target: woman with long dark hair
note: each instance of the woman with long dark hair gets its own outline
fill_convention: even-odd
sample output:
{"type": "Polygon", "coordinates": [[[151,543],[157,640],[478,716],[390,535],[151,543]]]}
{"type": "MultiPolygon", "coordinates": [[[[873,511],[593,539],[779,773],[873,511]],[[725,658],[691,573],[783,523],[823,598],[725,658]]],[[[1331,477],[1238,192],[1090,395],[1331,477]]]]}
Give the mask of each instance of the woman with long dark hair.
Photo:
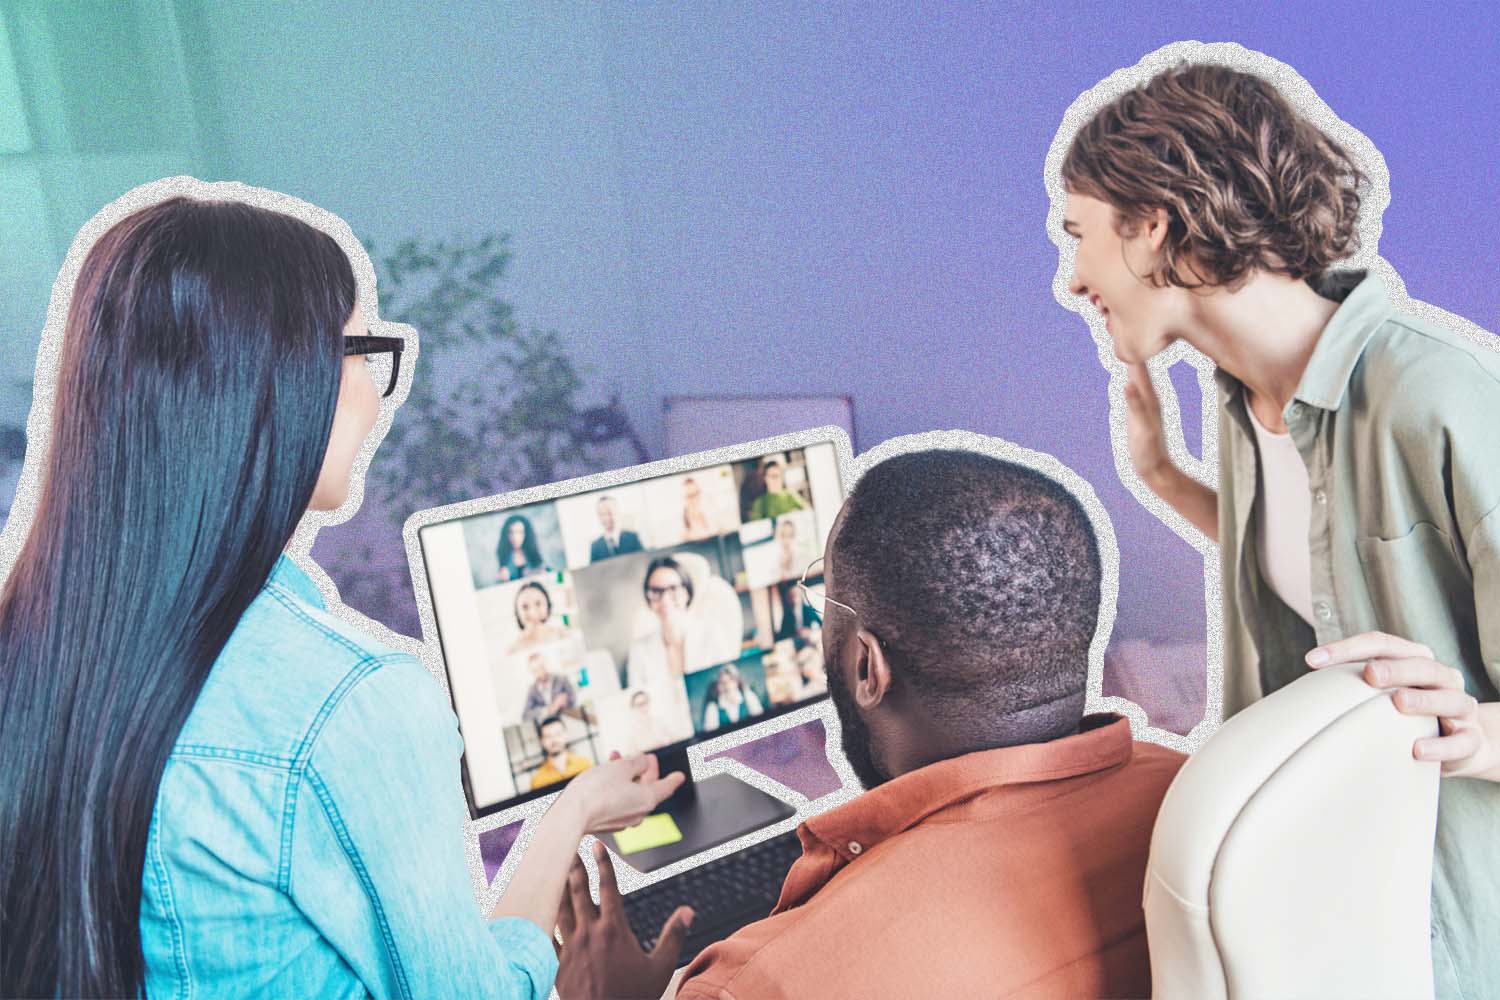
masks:
{"type": "Polygon", "coordinates": [[[543,572],[547,567],[541,554],[535,531],[530,519],[522,515],[512,515],[503,523],[497,548],[497,558],[499,565],[499,577],[501,581],[512,581],[533,573],[543,572]]]}
{"type": "Polygon", "coordinates": [[[346,500],[353,461],[379,410],[364,353],[401,346],[399,340],[366,337],[349,260],[332,238],[296,218],[240,203],[177,198],[141,209],[110,228],[89,251],[74,288],[63,334],[50,433],[30,530],[0,593],[0,995],[19,996],[231,995],[547,996],[556,966],[550,936],[570,861],[584,831],[619,828],[647,813],[681,778],[657,779],[654,758],[612,762],[575,781],[551,809],[488,925],[476,911],[465,856],[455,720],[442,689],[413,657],[387,648],[328,613],[316,586],[283,552],[306,510],[335,510],[346,500]]]}

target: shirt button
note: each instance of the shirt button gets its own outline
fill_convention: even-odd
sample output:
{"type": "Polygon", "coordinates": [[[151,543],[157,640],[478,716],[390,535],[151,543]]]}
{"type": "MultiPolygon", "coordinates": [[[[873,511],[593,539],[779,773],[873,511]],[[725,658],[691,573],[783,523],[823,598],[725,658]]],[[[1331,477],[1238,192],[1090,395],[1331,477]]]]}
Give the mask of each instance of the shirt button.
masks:
{"type": "Polygon", "coordinates": [[[1320,488],[1315,491],[1314,496],[1315,501],[1320,505],[1327,505],[1327,494],[1325,490],[1320,488]]]}
{"type": "Polygon", "coordinates": [[[1331,606],[1326,602],[1320,601],[1315,604],[1314,609],[1315,615],[1320,621],[1327,622],[1331,620],[1333,612],[1331,606]]]}
{"type": "Polygon", "coordinates": [[[849,841],[848,848],[849,852],[854,855],[859,855],[863,849],[860,843],[856,841],[849,841]]]}

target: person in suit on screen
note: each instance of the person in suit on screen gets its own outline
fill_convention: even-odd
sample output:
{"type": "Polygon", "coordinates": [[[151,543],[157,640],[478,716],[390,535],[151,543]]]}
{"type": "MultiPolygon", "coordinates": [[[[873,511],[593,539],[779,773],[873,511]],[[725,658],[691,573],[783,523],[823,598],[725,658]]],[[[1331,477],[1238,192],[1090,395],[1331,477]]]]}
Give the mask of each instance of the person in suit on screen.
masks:
{"type": "Polygon", "coordinates": [[[590,563],[597,562],[614,556],[642,551],[642,545],[636,532],[620,529],[618,525],[618,511],[616,499],[607,495],[600,498],[597,505],[597,514],[602,530],[602,535],[593,541],[590,554],[590,563]]]}

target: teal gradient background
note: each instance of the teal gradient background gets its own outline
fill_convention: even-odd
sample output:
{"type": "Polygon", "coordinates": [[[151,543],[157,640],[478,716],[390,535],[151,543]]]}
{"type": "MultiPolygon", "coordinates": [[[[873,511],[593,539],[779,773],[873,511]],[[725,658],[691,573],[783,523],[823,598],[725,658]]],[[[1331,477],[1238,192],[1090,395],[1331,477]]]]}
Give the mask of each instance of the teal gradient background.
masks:
{"type": "MultiPolygon", "coordinates": [[[[102,205],[136,184],[179,172],[282,190],[339,214],[362,236],[386,247],[409,235],[509,232],[516,255],[507,293],[524,321],[565,332],[570,353],[597,372],[589,391],[600,400],[616,389],[653,454],[663,454],[662,400],[674,394],[849,393],[856,402],[860,450],[896,434],[955,427],[993,434],[1054,455],[1090,480],[1114,517],[1123,559],[1116,639],[1162,646],[1203,642],[1200,560],[1119,485],[1110,449],[1104,376],[1085,326],[1052,299],[1056,252],[1045,232],[1044,157],[1066,107],[1082,90],[1171,40],[1235,41],[1293,65],[1343,119],[1367,134],[1387,159],[1393,190],[1380,247],[1415,295],[1495,330],[1500,321],[1496,236],[1500,233],[1500,9],[1493,4],[1307,4],[1293,17],[1256,4],[937,5],[927,11],[783,4],[602,5],[216,4],[184,0],[54,4],[4,0],[0,83],[0,423],[24,422],[29,377],[52,283],[72,234],[102,205]]],[[[1187,405],[1188,444],[1196,449],[1197,412],[1187,405]]]]}

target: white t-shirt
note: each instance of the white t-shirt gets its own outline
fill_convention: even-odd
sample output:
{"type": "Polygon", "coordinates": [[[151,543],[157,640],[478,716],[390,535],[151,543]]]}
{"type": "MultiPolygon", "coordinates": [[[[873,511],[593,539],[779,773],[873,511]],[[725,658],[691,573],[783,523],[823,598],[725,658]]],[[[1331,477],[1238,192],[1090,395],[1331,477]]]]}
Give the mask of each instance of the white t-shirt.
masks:
{"type": "Polygon", "coordinates": [[[1245,409],[1257,440],[1262,481],[1258,496],[1257,555],[1262,576],[1272,591],[1309,624],[1313,624],[1309,543],[1311,496],[1307,469],[1289,433],[1276,434],[1265,429],[1257,419],[1246,398],[1245,409]]]}
{"type": "MultiPolygon", "coordinates": [[[[637,637],[630,646],[627,664],[629,687],[670,687],[681,680],[670,674],[667,662],[666,649],[659,627],[643,636],[637,637]]],[[[718,642],[698,616],[690,611],[684,618],[684,671],[691,672],[734,658],[733,654],[721,656],[723,641],[718,642]]]]}

